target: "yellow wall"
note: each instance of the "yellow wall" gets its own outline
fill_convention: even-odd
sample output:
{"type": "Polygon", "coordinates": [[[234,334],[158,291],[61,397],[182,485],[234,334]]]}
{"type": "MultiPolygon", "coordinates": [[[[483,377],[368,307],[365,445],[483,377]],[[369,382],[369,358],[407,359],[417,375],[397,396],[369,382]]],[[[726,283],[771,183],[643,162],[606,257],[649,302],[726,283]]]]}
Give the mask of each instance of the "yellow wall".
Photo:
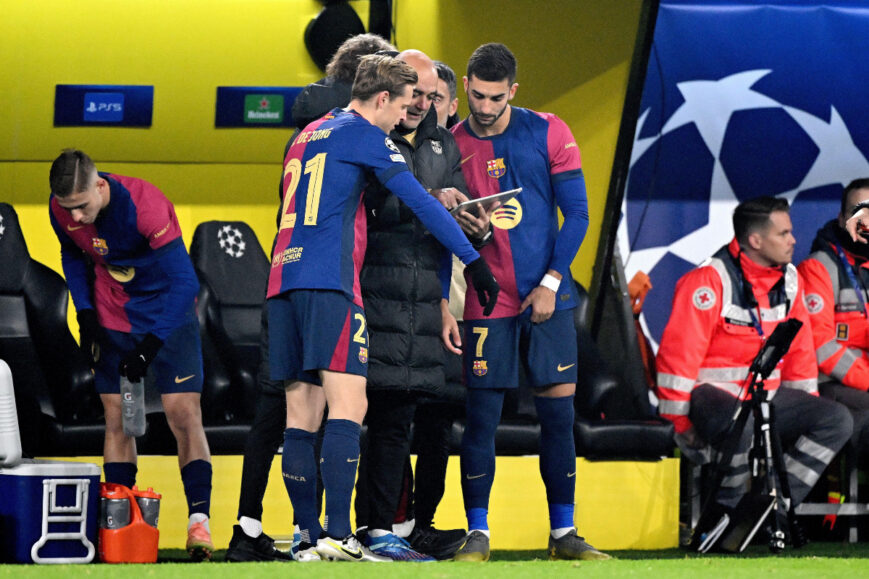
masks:
{"type": "MultiPolygon", "coordinates": [[[[580,533],[595,547],[607,550],[675,548],[678,544],[679,476],[679,459],[665,459],[656,462],[608,461],[588,461],[579,457],[577,461],[577,478],[575,522],[580,533]]],[[[538,456],[498,457],[489,513],[493,550],[545,550],[549,530],[545,492],[539,473],[538,456]]],[[[139,460],[138,481],[140,488],[152,487],[162,495],[159,523],[161,548],[183,548],[186,538],[187,510],[176,458],[167,456],[141,456],[139,460]]],[[[210,529],[216,549],[225,549],[228,545],[237,513],[242,456],[214,456],[210,529]]],[[[289,538],[292,533],[292,510],[281,477],[281,459],[278,455],[273,462],[263,505],[263,525],[266,533],[277,539],[289,538]]],[[[435,518],[437,528],[467,528],[462,502],[458,456],[450,456],[446,478],[446,491],[435,518]]],[[[102,465],[100,456],[56,459],[91,462],[102,465]]]]}
{"type": "MultiPolygon", "coordinates": [[[[196,224],[208,218],[249,220],[266,248],[271,242],[281,152],[290,132],[285,129],[214,129],[216,87],[224,85],[304,85],[323,76],[307,55],[302,38],[305,27],[323,6],[315,0],[151,0],[143,2],[40,0],[5,0],[0,25],[0,103],[0,201],[12,202],[25,215],[25,234],[34,257],[59,271],[58,245],[44,224],[48,166],[62,148],[72,146],[88,151],[101,169],[141,177],[158,185],[178,206],[187,241],[196,224]],[[145,84],[154,86],[154,111],[152,128],[53,127],[54,86],[67,84],[145,84]]],[[[558,113],[572,127],[582,151],[590,202],[591,228],[573,270],[586,285],[590,280],[641,1],[553,0],[549,2],[482,0],[395,0],[395,29],[398,48],[419,48],[452,65],[461,76],[470,52],[482,42],[502,41],[516,53],[520,66],[517,105],[558,113]]],[[[368,0],[351,0],[351,4],[367,23],[368,0]]]]}

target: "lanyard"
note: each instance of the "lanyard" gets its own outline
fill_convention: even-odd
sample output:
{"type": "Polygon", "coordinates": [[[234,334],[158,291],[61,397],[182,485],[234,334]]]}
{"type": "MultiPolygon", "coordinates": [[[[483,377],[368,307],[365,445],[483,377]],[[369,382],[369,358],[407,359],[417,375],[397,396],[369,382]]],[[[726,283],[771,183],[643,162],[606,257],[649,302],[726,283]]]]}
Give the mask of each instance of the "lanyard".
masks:
{"type": "Polygon", "coordinates": [[[739,283],[742,294],[751,318],[752,323],[759,335],[763,340],[764,334],[760,319],[760,308],[759,304],[754,296],[752,287],[746,279],[740,261],[740,257],[743,251],[740,249],[739,254],[734,258],[729,251],[727,252],[733,261],[739,275],[739,283]],[[754,312],[756,307],[757,313],[754,312]]]}
{"type": "Polygon", "coordinates": [[[861,309],[864,317],[867,317],[867,313],[865,291],[865,287],[862,282],[862,279],[858,278],[853,266],[848,260],[843,249],[837,241],[835,245],[838,256],[842,263],[846,273],[861,303],[861,309]]]}

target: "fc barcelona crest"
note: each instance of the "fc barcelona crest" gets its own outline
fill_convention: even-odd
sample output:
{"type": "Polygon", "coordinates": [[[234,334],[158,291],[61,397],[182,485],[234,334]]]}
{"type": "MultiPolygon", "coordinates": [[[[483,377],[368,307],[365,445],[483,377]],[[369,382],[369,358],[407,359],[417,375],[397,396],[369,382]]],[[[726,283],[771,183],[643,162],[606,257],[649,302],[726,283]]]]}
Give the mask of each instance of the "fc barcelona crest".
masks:
{"type": "Polygon", "coordinates": [[[473,374],[480,377],[486,375],[487,371],[487,362],[484,360],[474,360],[473,365],[473,374]]]}
{"type": "Polygon", "coordinates": [[[360,363],[365,364],[368,362],[368,349],[365,347],[360,347],[359,349],[358,358],[360,362],[360,363]]]}
{"type": "Polygon", "coordinates": [[[93,242],[93,248],[96,253],[103,256],[107,255],[109,251],[107,244],[105,240],[101,238],[92,238],[93,242]]]}
{"type": "Polygon", "coordinates": [[[496,159],[487,161],[487,172],[489,176],[495,178],[499,178],[506,174],[506,167],[503,158],[498,158],[496,159]]]}

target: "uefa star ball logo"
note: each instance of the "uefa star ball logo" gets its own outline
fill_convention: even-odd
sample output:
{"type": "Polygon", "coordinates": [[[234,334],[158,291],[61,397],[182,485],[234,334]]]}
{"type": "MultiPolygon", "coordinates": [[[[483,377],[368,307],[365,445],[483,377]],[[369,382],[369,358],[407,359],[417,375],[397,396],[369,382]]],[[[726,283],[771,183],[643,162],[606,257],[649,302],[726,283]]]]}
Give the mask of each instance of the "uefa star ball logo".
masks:
{"type": "Polygon", "coordinates": [[[733,238],[732,213],[739,202],[762,195],[772,195],[789,200],[795,235],[798,239],[796,261],[806,256],[817,229],[836,215],[842,187],[854,178],[869,175],[869,162],[855,144],[849,130],[835,106],[821,102],[812,108],[816,113],[824,109],[828,114],[819,116],[772,97],[755,87],[764,78],[775,80],[773,70],[748,70],[713,80],[692,80],[676,83],[683,100],[668,117],[662,118],[660,131],[652,135],[647,126],[652,108],[642,111],[636,128],[618,238],[628,280],[639,270],[649,274],[658,294],[652,307],[647,299],[643,322],[653,340],[658,341],[669,316],[669,305],[676,280],[733,238]]]}
{"type": "Polygon", "coordinates": [[[217,234],[220,247],[230,256],[234,258],[238,258],[243,257],[246,245],[241,232],[235,227],[231,225],[225,225],[219,229],[217,234]]]}

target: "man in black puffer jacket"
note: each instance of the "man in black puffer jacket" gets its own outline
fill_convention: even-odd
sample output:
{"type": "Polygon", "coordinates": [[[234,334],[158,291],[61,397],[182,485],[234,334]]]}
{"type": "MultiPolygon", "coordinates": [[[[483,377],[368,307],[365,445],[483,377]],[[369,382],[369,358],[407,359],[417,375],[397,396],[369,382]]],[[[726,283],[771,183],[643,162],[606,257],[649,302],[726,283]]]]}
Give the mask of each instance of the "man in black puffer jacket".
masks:
{"type": "MultiPolygon", "coordinates": [[[[368,526],[367,544],[374,552],[400,560],[421,560],[422,556],[391,531],[402,486],[404,465],[409,453],[411,424],[420,399],[437,395],[444,386],[444,347],[441,339],[443,324],[442,318],[451,270],[451,257],[404,204],[387,190],[376,186],[365,191],[368,224],[368,244],[360,281],[370,337],[368,380],[368,443],[360,464],[360,484],[366,488],[356,503],[357,526],[368,526]]],[[[419,79],[407,117],[390,135],[417,179],[449,209],[466,199],[459,151],[451,134],[438,124],[431,98],[436,90],[437,74],[432,61],[420,51],[409,50],[396,56],[416,68],[419,79]]],[[[488,231],[488,217],[482,216],[469,233],[488,231]]]]}

